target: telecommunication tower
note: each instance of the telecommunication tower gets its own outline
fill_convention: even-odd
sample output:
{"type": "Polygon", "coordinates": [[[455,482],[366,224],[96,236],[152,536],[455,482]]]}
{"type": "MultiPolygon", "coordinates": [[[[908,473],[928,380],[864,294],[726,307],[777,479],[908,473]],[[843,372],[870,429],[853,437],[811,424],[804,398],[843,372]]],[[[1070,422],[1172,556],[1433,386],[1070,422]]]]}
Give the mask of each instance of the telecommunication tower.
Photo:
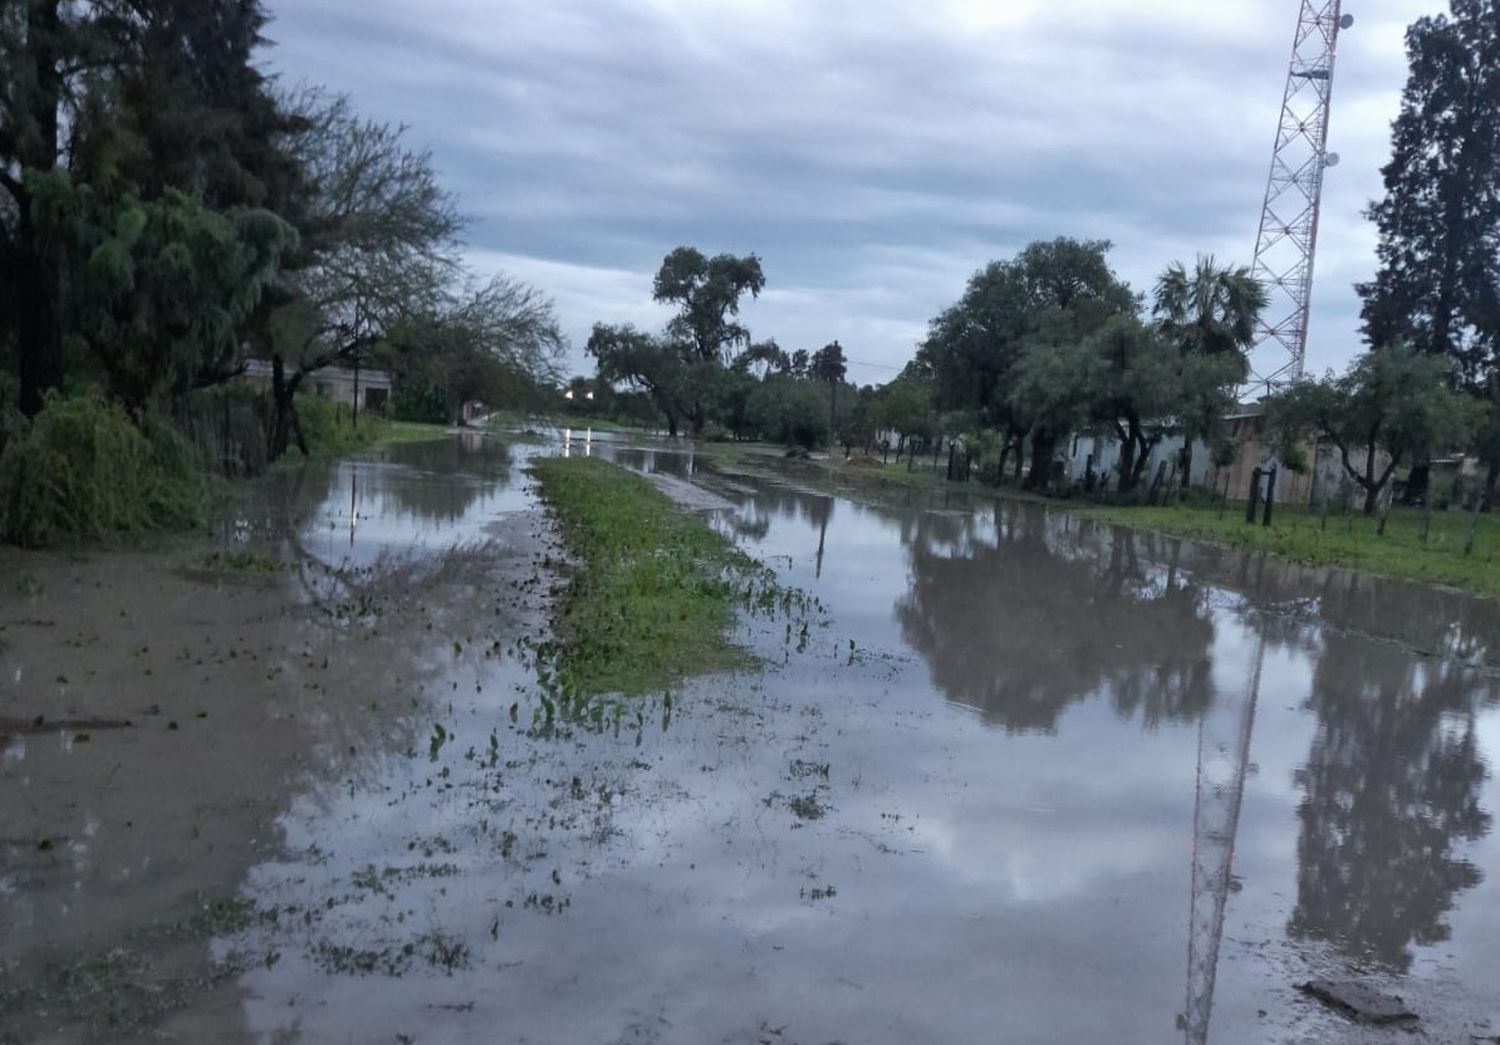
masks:
{"type": "Polygon", "coordinates": [[[1353,25],[1353,16],[1341,13],[1341,0],[1302,0],[1251,273],[1265,285],[1269,300],[1248,353],[1250,394],[1261,395],[1297,380],[1303,373],[1323,181],[1326,169],[1337,164],[1338,156],[1327,149],[1332,90],[1338,34],[1353,25]]]}

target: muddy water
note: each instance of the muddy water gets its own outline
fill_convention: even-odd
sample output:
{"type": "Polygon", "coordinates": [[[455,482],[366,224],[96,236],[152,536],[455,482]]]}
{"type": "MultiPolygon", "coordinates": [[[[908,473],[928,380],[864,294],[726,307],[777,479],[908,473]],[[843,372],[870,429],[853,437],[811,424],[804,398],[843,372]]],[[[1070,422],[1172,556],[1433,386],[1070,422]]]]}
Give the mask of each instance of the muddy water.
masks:
{"type": "Polygon", "coordinates": [[[2,1021],[29,1040],[552,1042],[1386,1041],[1394,1032],[1356,1029],[1294,989],[1312,975],[1357,976],[1408,999],[1431,1041],[1500,1033],[1500,849],[1491,824],[1500,796],[1491,768],[1500,749],[1500,616],[1492,603],[1360,577],[1314,571],[1081,522],[1065,514],[963,497],[939,508],[868,507],[779,483],[717,475],[687,455],[574,434],[562,446],[713,491],[711,522],[822,602],[822,614],[744,618],[742,638],[765,657],[766,671],[703,679],[594,723],[548,722],[524,638],[544,634],[551,548],[522,469],[530,449],[477,442],[406,448],[315,476],[291,476],[223,538],[273,552],[293,569],[243,582],[175,566],[157,598],[182,611],[157,624],[192,649],[229,629],[284,670],[268,683],[249,655],[137,681],[117,665],[140,641],[112,633],[122,585],[139,591],[167,553],[145,553],[124,573],[117,557],[19,561],[41,590],[5,603],[4,657],[44,680],[77,651],[35,622],[78,605],[125,704],[178,700],[189,682],[227,698],[204,720],[171,706],[210,753],[185,756],[174,732],[22,730],[35,715],[100,715],[120,700],[58,684],[6,689],[5,862],[0,868],[4,971],[21,985],[2,1021]],[[180,929],[184,896],[230,898],[234,915],[180,929]],[[169,823],[144,843],[128,841],[131,801],[150,801],[169,823]],[[145,1001],[114,1011],[83,995],[88,988],[145,1001]],[[209,847],[191,823],[217,825],[209,847]]]}

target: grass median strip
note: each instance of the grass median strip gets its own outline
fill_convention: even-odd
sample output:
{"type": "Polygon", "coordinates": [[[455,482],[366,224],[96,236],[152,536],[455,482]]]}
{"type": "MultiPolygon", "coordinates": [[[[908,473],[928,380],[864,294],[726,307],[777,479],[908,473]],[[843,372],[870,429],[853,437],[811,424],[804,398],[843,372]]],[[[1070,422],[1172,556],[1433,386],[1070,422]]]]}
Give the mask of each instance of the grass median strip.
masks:
{"type": "Polygon", "coordinates": [[[560,522],[566,546],[579,560],[558,614],[559,671],[575,691],[589,696],[614,692],[630,695],[659,691],[682,678],[752,664],[753,656],[730,640],[737,604],[775,596],[772,574],[697,517],[682,511],[644,478],[594,458],[543,458],[531,465],[545,501],[560,522]]]}

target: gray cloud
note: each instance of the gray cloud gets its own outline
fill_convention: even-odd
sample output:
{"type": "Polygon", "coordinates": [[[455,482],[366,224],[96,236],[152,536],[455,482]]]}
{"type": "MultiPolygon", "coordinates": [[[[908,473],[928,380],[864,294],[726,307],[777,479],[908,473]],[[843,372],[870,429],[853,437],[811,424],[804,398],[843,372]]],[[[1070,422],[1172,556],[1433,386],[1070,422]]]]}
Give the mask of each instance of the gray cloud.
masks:
{"type": "MultiPolygon", "coordinates": [[[[594,320],[657,323],[663,314],[648,301],[650,275],[664,253],[678,244],[762,254],[769,291],[745,312],[752,331],[792,347],[816,347],[837,336],[865,367],[854,372],[863,381],[880,381],[908,358],[928,319],[957,297],[971,271],[1036,239],[1062,234],[1110,238],[1120,273],[1144,290],[1166,262],[1204,252],[1246,263],[1251,254],[1297,4],[1254,0],[1163,0],[1148,6],[1116,0],[865,0],[642,0],[638,2],[483,0],[274,1],[272,66],[291,81],[311,80],[351,94],[365,113],[410,124],[477,221],[470,237],[477,263],[523,275],[556,296],[582,370],[581,343],[594,320]]],[[[1404,71],[1402,32],[1437,0],[1368,0],[1341,44],[1332,138],[1345,162],[1328,177],[1309,363],[1313,370],[1340,364],[1358,350],[1356,282],[1373,267],[1373,236],[1360,212],[1376,193],[1404,71]]]]}

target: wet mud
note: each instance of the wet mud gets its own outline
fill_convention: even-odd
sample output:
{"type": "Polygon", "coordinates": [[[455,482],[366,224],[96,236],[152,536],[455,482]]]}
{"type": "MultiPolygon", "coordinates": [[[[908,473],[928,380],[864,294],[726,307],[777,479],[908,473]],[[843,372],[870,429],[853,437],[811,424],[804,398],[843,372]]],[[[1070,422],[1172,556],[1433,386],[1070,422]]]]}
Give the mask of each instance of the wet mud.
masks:
{"type": "Polygon", "coordinates": [[[862,505],[781,482],[718,475],[689,453],[570,432],[554,448],[475,438],[393,448],[368,460],[275,475],[245,498],[213,537],[127,551],[0,557],[0,1041],[487,1042],[1269,1042],[1459,1041],[1500,1033],[1500,845],[1494,838],[1500,721],[1500,609],[1483,600],[1122,531],[1029,506],[964,496],[944,505],[862,505]],[[577,718],[558,712],[537,669],[562,553],[523,469],[534,452],[597,453],[649,474],[820,604],[821,612],[745,613],[740,636],[765,665],[577,718]],[[1420,1019],[1400,1028],[1358,1025],[1297,989],[1311,979],[1352,980],[1402,1000],[1420,1019]]]}

